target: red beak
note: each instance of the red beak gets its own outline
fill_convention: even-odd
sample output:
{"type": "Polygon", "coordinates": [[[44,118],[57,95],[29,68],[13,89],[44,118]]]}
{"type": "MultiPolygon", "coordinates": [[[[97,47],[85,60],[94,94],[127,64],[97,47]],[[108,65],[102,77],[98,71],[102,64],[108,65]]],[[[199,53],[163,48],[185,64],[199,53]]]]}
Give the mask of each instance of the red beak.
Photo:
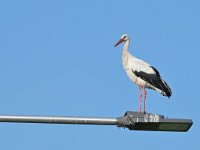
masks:
{"type": "Polygon", "coordinates": [[[115,47],[122,43],[123,41],[124,43],[124,39],[120,39],[114,46],[115,47]]]}

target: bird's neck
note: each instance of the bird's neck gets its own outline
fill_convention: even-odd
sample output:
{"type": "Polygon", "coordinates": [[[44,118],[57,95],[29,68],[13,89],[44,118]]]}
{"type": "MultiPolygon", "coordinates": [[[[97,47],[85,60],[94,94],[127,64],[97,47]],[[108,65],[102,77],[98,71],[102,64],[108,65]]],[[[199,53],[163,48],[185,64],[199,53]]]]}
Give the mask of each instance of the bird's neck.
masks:
{"type": "Polygon", "coordinates": [[[130,41],[128,40],[126,41],[125,42],[123,48],[123,53],[122,51],[123,54],[122,55],[123,65],[125,69],[126,69],[126,68],[128,61],[128,57],[129,53],[128,50],[130,41]]]}
{"type": "Polygon", "coordinates": [[[128,40],[126,41],[125,42],[123,48],[123,58],[128,58],[128,55],[129,51],[128,53],[129,45],[130,41],[128,40]]]}

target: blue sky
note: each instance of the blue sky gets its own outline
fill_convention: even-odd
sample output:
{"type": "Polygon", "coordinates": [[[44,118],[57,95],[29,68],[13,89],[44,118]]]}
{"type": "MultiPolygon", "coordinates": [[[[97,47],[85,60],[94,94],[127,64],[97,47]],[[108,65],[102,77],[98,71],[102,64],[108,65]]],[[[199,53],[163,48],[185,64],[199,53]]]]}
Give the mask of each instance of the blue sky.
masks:
{"type": "Polygon", "coordinates": [[[199,8],[200,2],[196,0],[185,1],[181,0],[173,0],[163,1],[157,0],[147,1],[125,0],[121,1],[115,0],[103,0],[99,1],[85,0],[60,0],[56,1],[48,0],[0,0],[0,114],[33,115],[83,116],[116,117],[122,116],[128,110],[137,110],[139,92],[138,87],[129,80],[122,67],[122,46],[115,48],[113,46],[125,32],[131,36],[130,52],[136,56],[145,60],[159,70],[162,76],[172,88],[173,94],[170,100],[153,91],[148,90],[147,101],[147,111],[175,118],[191,118],[195,122],[189,132],[185,133],[155,132],[139,132],[120,129],[113,126],[90,126],[27,124],[20,124],[0,123],[0,147],[5,150],[16,149],[14,150],[28,149],[32,150],[39,149],[46,149],[50,150],[61,149],[122,149],[160,149],[167,150],[176,148],[180,149],[196,148],[200,137],[199,107],[200,103],[198,95],[199,91],[199,80],[200,72],[199,68],[200,42],[199,38],[200,32],[199,8]]]}

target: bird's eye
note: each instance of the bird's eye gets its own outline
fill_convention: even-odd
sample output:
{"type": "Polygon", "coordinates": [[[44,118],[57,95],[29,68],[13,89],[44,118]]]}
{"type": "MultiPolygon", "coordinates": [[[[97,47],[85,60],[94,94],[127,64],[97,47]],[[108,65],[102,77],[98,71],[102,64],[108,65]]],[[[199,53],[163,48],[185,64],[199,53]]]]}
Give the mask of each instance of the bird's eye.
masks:
{"type": "Polygon", "coordinates": [[[125,36],[122,38],[125,39],[127,37],[125,36]]]}

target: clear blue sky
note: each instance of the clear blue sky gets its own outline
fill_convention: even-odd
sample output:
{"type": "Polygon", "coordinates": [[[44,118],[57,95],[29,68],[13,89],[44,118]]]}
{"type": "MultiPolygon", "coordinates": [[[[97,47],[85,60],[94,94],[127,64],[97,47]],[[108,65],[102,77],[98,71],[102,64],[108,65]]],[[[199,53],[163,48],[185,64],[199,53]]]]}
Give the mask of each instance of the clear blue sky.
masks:
{"type": "Polygon", "coordinates": [[[0,123],[0,146],[2,150],[8,150],[13,149],[18,150],[27,149],[31,150],[42,149],[54,150],[61,149],[95,149],[99,150],[106,149],[158,149],[167,150],[175,148],[185,150],[189,148],[194,149],[199,146],[200,132],[199,109],[200,102],[199,98],[200,72],[199,66],[200,46],[200,12],[198,0],[171,0],[165,1],[155,0],[147,1],[125,0],[121,1],[117,0],[59,0],[55,1],[49,0],[0,0],[0,114],[33,115],[83,116],[116,117],[122,116],[128,110],[137,110],[139,88],[129,80],[122,67],[122,45],[116,48],[112,47],[119,39],[123,33],[128,33],[131,37],[131,43],[130,50],[132,54],[145,60],[157,68],[173,90],[173,94],[170,100],[153,91],[148,90],[147,101],[147,111],[175,118],[192,118],[194,123],[190,131],[186,133],[152,132],[139,132],[120,129],[114,126],[90,126],[27,124],[20,124],[0,123]]]}

